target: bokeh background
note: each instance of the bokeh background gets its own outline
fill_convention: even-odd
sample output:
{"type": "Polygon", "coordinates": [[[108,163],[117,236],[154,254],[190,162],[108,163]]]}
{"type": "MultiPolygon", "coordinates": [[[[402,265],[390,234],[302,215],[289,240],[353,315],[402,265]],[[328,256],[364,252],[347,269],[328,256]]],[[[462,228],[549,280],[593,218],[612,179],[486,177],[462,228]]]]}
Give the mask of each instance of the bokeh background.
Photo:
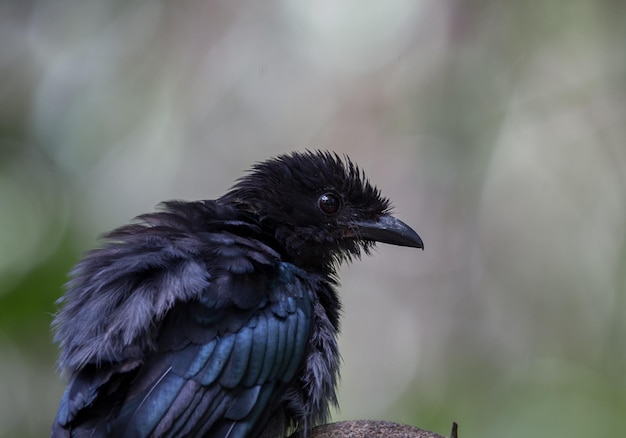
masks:
{"type": "Polygon", "coordinates": [[[0,2],[0,437],[46,436],[63,389],[49,326],[68,271],[84,251],[96,245],[98,235],[167,199],[203,199],[219,197],[251,163],[287,151],[321,147],[349,155],[396,205],[395,213],[424,237],[426,251],[381,246],[376,255],[341,270],[345,311],[341,344],[344,360],[338,419],[382,419],[410,423],[448,435],[452,421],[460,422],[460,437],[618,437],[626,428],[626,9],[621,1],[552,0],[548,1],[431,0],[343,1],[322,0],[230,1],[178,1],[21,0],[0,2]]]}

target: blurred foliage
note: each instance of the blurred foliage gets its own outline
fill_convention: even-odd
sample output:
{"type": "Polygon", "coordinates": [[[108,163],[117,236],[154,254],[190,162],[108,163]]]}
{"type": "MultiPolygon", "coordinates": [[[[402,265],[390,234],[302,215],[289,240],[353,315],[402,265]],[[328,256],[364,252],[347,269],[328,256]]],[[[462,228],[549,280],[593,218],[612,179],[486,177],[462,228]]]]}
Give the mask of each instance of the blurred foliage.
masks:
{"type": "Polygon", "coordinates": [[[0,2],[0,398],[0,437],[46,436],[63,388],[49,325],[68,273],[83,251],[95,246],[97,235],[170,198],[216,198],[253,162],[287,150],[319,147],[349,154],[396,204],[398,215],[423,235],[427,249],[422,255],[382,246],[377,255],[343,270],[344,332],[341,341],[344,359],[341,410],[335,418],[394,419],[446,434],[456,420],[462,437],[618,436],[626,427],[626,145],[626,44],[625,5],[614,1],[499,2],[483,0],[396,0],[384,2],[277,0],[272,2],[31,0],[0,2]]]}

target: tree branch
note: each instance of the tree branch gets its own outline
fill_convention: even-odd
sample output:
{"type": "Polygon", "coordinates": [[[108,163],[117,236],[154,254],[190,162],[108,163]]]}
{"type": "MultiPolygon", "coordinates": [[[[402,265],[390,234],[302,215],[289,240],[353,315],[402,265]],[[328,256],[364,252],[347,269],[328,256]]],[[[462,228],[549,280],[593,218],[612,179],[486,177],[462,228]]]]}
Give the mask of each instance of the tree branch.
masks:
{"type": "MultiPolygon", "coordinates": [[[[444,436],[412,426],[382,421],[358,420],[354,421],[345,421],[317,426],[312,431],[308,438],[374,438],[378,437],[383,438],[446,438],[444,436]]],[[[450,438],[458,438],[458,424],[453,422],[450,438]]],[[[297,438],[301,435],[293,434],[288,438],[297,438]]]]}

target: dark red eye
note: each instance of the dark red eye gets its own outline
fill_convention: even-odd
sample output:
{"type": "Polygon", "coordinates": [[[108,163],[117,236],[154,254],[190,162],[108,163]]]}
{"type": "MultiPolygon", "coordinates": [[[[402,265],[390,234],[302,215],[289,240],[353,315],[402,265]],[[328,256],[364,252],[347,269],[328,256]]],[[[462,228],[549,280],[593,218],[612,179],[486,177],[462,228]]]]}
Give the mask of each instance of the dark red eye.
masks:
{"type": "Polygon", "coordinates": [[[339,210],[340,204],[340,200],[335,194],[331,193],[325,193],[318,198],[318,206],[323,213],[330,215],[335,214],[339,210]]]}

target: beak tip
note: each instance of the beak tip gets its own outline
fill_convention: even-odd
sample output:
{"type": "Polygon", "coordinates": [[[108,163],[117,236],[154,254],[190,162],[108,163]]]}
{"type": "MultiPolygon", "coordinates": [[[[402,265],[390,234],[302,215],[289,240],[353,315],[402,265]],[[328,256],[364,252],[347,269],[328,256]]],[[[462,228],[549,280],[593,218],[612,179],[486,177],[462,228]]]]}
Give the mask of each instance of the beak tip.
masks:
{"type": "Polygon", "coordinates": [[[418,249],[424,250],[424,245],[423,241],[419,235],[416,235],[415,243],[413,246],[418,249]]]}

